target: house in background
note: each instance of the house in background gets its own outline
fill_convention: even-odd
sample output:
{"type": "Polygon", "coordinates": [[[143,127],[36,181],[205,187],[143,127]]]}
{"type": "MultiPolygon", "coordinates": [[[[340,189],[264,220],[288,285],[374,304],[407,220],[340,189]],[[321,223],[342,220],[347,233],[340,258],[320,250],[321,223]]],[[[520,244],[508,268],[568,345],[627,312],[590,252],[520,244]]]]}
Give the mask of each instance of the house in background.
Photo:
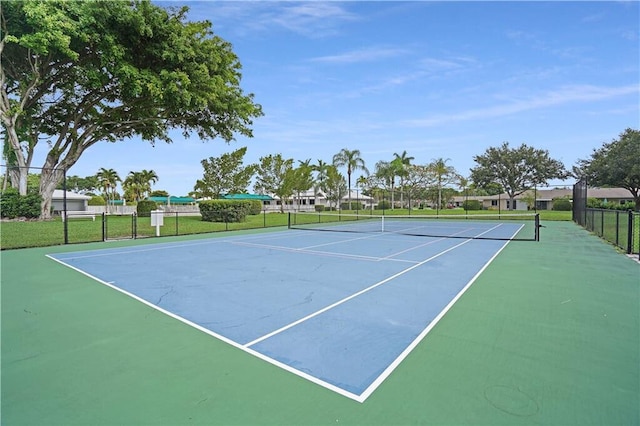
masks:
{"type": "MultiPolygon", "coordinates": [[[[533,202],[534,195],[535,196],[536,210],[553,210],[553,199],[566,198],[572,199],[573,191],[571,188],[560,188],[558,189],[543,189],[531,190],[517,196],[514,198],[515,205],[514,210],[530,210],[529,203],[533,202]]],[[[510,210],[510,201],[509,196],[505,193],[497,195],[485,196],[454,196],[451,203],[455,207],[462,207],[465,200],[476,200],[480,202],[483,209],[490,210],[510,210]]],[[[621,188],[588,188],[586,197],[598,199],[602,201],[622,204],[633,201],[633,197],[627,189],[621,188]]]]}
{"type": "MultiPolygon", "coordinates": [[[[293,194],[290,198],[285,201],[284,211],[315,211],[317,206],[325,206],[323,208],[336,207],[335,202],[328,200],[326,194],[322,191],[308,190],[293,194]]],[[[351,190],[349,194],[345,194],[341,199],[339,204],[348,203],[350,195],[351,203],[359,203],[361,210],[371,209],[376,203],[374,198],[363,194],[359,191],[351,190]]],[[[265,201],[265,211],[280,211],[281,201],[279,197],[273,196],[270,201],[265,201]]]]}
{"type": "MultiPolygon", "coordinates": [[[[88,211],[88,202],[92,197],[68,191],[66,191],[66,197],[67,211],[88,211]]],[[[52,200],[52,209],[54,214],[60,214],[60,212],[64,211],[64,203],[65,191],[56,189],[53,193],[52,200]]]]}

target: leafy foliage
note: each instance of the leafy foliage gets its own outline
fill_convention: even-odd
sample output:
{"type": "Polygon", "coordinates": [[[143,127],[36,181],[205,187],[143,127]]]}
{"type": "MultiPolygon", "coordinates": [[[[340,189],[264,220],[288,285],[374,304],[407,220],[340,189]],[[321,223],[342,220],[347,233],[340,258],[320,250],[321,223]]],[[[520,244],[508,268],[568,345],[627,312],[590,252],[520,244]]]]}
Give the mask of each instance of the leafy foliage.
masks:
{"type": "Polygon", "coordinates": [[[106,203],[105,199],[101,196],[92,196],[90,200],[88,200],[88,205],[91,206],[104,206],[107,204],[106,203]]]}
{"type": "Polygon", "coordinates": [[[480,201],[476,200],[465,200],[462,204],[462,208],[466,211],[475,211],[482,210],[482,205],[480,201]]]}
{"type": "Polygon", "coordinates": [[[204,197],[218,198],[222,195],[233,193],[245,193],[247,188],[256,168],[255,164],[242,167],[243,159],[248,148],[244,147],[230,153],[226,153],[219,157],[211,157],[201,161],[204,171],[203,179],[197,181],[194,187],[192,194],[199,198],[204,197]]]}
{"type": "Polygon", "coordinates": [[[30,193],[24,196],[19,194],[19,191],[15,188],[9,188],[0,194],[0,217],[12,219],[22,217],[31,219],[40,217],[40,209],[41,197],[36,193],[30,193]]]}
{"type": "Polygon", "coordinates": [[[605,144],[599,149],[593,152],[590,159],[580,160],[578,168],[574,169],[574,173],[579,174],[586,178],[590,186],[621,187],[630,191],[635,201],[635,209],[640,211],[640,131],[628,128],[622,133],[617,140],[605,144]]]}
{"type": "Polygon", "coordinates": [[[143,170],[138,172],[131,171],[127,177],[123,182],[123,188],[125,192],[124,197],[127,201],[138,201],[145,198],[151,191],[152,184],[158,182],[158,177],[154,170],[143,170]]]}
{"type": "Polygon", "coordinates": [[[257,215],[261,213],[263,208],[263,206],[262,201],[258,200],[247,200],[251,202],[249,212],[250,215],[257,215]]]}
{"type": "Polygon", "coordinates": [[[566,198],[557,198],[552,200],[553,202],[553,207],[552,209],[556,211],[571,211],[572,209],[572,204],[570,199],[566,198]]]}
{"type": "Polygon", "coordinates": [[[340,201],[347,193],[347,185],[343,175],[340,174],[336,166],[328,166],[326,178],[322,185],[322,190],[325,191],[327,200],[332,204],[337,207],[340,201]]]}
{"type": "Polygon", "coordinates": [[[471,170],[471,178],[477,186],[481,187],[492,183],[498,183],[503,187],[510,199],[510,205],[513,210],[514,203],[513,201],[516,196],[537,185],[544,185],[549,180],[555,178],[565,179],[568,175],[562,163],[550,157],[548,151],[534,148],[523,144],[516,148],[510,148],[508,142],[504,142],[499,148],[491,147],[482,155],[474,156],[474,160],[478,165],[471,170]]]}
{"type": "Polygon", "coordinates": [[[203,221],[216,222],[224,222],[228,223],[237,222],[243,222],[251,210],[251,200],[209,200],[198,203],[203,221]]]}
{"type": "Polygon", "coordinates": [[[354,171],[361,170],[368,174],[368,170],[365,165],[365,161],[361,157],[361,152],[358,150],[349,150],[345,148],[333,156],[333,166],[340,167],[346,166],[347,170],[347,178],[348,176],[347,189],[349,190],[348,197],[348,202],[351,203],[351,196],[350,189],[352,188],[351,183],[351,176],[354,171]]]}
{"type": "Polygon", "coordinates": [[[254,189],[259,193],[276,195],[281,201],[281,212],[284,212],[284,202],[293,194],[295,183],[295,176],[293,170],[293,159],[284,159],[281,154],[277,154],[259,158],[260,162],[256,168],[257,175],[254,189]]]}
{"type": "Polygon", "coordinates": [[[140,217],[150,217],[151,215],[151,211],[157,209],[157,204],[155,201],[149,200],[142,200],[137,203],[137,208],[136,206],[137,214],[140,217]]]}
{"type": "MultiPolygon", "coordinates": [[[[53,189],[62,177],[62,171],[74,165],[86,149],[100,141],[114,142],[136,136],[152,143],[159,140],[171,143],[170,130],[179,127],[185,137],[195,133],[202,140],[221,138],[229,143],[236,133],[251,137],[252,119],[262,115],[261,107],[253,102],[253,94],[246,95],[240,88],[241,66],[229,43],[212,33],[210,22],[186,22],[187,7],[164,9],[148,0],[110,1],[53,0],[49,1],[26,0],[3,3],[1,10],[2,38],[0,42],[2,86],[1,91],[0,116],[18,166],[27,167],[39,142],[45,140],[50,147],[45,159],[41,185],[42,215],[47,215],[53,189]]],[[[18,186],[24,194],[23,176],[18,176],[18,186]]]]}

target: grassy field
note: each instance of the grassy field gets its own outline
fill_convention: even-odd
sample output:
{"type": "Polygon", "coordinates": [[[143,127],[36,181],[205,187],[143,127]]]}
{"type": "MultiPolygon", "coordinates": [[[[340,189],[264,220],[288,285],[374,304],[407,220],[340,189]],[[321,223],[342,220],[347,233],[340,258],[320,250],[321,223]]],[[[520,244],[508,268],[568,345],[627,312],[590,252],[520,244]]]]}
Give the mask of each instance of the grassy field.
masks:
{"type": "MultiPolygon", "coordinates": [[[[69,220],[67,225],[68,243],[96,242],[106,240],[132,238],[143,238],[155,236],[155,227],[150,226],[150,218],[112,215],[97,216],[95,221],[86,218],[69,220]]],[[[160,236],[171,236],[218,232],[269,227],[287,226],[288,214],[270,213],[252,216],[248,216],[244,222],[236,223],[204,222],[200,216],[174,215],[166,215],[160,231],[160,236]]],[[[46,221],[4,221],[0,223],[0,250],[8,249],[51,246],[64,244],[64,224],[59,217],[46,221]]],[[[339,214],[408,215],[435,215],[439,213],[443,215],[463,215],[468,213],[461,209],[443,210],[439,212],[432,210],[417,210],[395,209],[397,210],[351,211],[344,211],[339,214]]],[[[561,211],[540,211],[541,221],[571,220],[571,212],[561,211]]],[[[497,211],[475,211],[468,214],[497,214],[497,211]]],[[[506,211],[502,214],[518,213],[506,211]]]]}

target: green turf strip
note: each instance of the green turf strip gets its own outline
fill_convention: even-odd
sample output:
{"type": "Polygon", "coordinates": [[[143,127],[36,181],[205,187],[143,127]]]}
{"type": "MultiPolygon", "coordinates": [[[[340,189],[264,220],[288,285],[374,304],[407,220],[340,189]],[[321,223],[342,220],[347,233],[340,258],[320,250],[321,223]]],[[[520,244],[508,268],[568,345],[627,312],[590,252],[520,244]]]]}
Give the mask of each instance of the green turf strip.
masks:
{"type": "Polygon", "coordinates": [[[0,252],[2,312],[2,386],[1,423],[9,425],[248,424],[298,425],[403,424],[640,424],[640,265],[575,225],[567,222],[546,222],[541,242],[515,242],[510,244],[423,341],[365,403],[355,402],[271,365],[181,323],[44,257],[44,253],[147,243],[143,241],[6,251],[0,252]]]}

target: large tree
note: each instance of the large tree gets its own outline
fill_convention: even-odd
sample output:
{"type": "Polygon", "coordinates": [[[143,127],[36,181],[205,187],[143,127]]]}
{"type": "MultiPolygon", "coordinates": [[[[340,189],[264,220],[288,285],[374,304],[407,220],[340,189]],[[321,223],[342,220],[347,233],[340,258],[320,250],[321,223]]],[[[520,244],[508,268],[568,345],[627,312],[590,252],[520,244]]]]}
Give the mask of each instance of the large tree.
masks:
{"type": "Polygon", "coordinates": [[[299,164],[299,167],[295,168],[292,173],[293,173],[292,180],[293,180],[292,187],[293,192],[297,194],[297,205],[299,210],[302,199],[301,201],[301,193],[305,192],[314,186],[313,172],[313,168],[310,163],[312,159],[308,159],[304,161],[298,160],[299,164]]]}
{"type": "Polygon", "coordinates": [[[349,207],[351,204],[351,176],[354,171],[361,170],[368,174],[368,170],[365,165],[365,161],[361,158],[361,154],[359,150],[349,150],[345,148],[333,156],[333,166],[340,167],[346,166],[348,179],[348,197],[349,207]]]}
{"type": "Polygon", "coordinates": [[[559,161],[551,158],[547,150],[537,149],[524,144],[516,148],[510,148],[508,142],[504,142],[500,147],[489,147],[484,154],[472,157],[478,165],[471,169],[471,178],[477,186],[482,187],[487,184],[500,183],[510,200],[509,209],[513,210],[515,206],[514,200],[516,196],[538,185],[544,185],[551,179],[563,179],[567,177],[567,172],[563,164],[559,161]]]}
{"type": "Polygon", "coordinates": [[[338,208],[342,199],[348,190],[344,177],[338,170],[335,165],[332,165],[327,168],[326,178],[322,184],[322,190],[325,192],[326,198],[329,202],[330,208],[332,203],[334,203],[335,207],[338,208]]]}
{"type": "Polygon", "coordinates": [[[580,177],[586,177],[589,186],[621,187],[629,190],[634,199],[636,210],[640,210],[640,131],[629,128],[620,134],[618,139],[604,144],[600,149],[594,150],[589,159],[579,160],[577,171],[580,177]]]}
{"type": "Polygon", "coordinates": [[[248,148],[242,147],[230,153],[226,153],[218,157],[211,157],[201,161],[204,171],[203,178],[197,181],[194,187],[194,192],[199,197],[203,197],[220,198],[221,195],[232,193],[245,193],[256,168],[254,164],[243,166],[243,160],[248,148]]]}
{"type": "Polygon", "coordinates": [[[245,95],[240,87],[241,66],[229,43],[213,34],[210,22],[186,22],[187,7],[167,10],[146,0],[110,1],[53,0],[49,1],[25,0],[2,3],[0,19],[2,35],[0,41],[0,118],[21,173],[12,184],[25,193],[26,174],[36,148],[44,141],[49,147],[43,166],[39,189],[43,199],[41,217],[49,217],[52,192],[65,171],[75,164],[86,149],[101,141],[114,142],[136,136],[145,141],[171,141],[169,129],[179,128],[185,137],[195,133],[202,139],[221,138],[229,143],[237,133],[251,137],[252,118],[262,115],[261,107],[253,102],[253,94],[245,95]]]}
{"type": "Polygon", "coordinates": [[[254,188],[258,193],[274,195],[280,198],[280,210],[284,214],[284,206],[288,198],[293,195],[296,177],[293,166],[293,159],[284,159],[281,154],[277,154],[259,158],[260,162],[256,167],[256,181],[254,188]]]}
{"type": "Polygon", "coordinates": [[[377,162],[375,165],[375,169],[373,174],[375,183],[375,185],[383,188],[384,192],[390,191],[391,195],[391,209],[394,209],[395,200],[394,196],[395,190],[395,178],[397,175],[397,165],[392,162],[382,160],[377,162]]]}

